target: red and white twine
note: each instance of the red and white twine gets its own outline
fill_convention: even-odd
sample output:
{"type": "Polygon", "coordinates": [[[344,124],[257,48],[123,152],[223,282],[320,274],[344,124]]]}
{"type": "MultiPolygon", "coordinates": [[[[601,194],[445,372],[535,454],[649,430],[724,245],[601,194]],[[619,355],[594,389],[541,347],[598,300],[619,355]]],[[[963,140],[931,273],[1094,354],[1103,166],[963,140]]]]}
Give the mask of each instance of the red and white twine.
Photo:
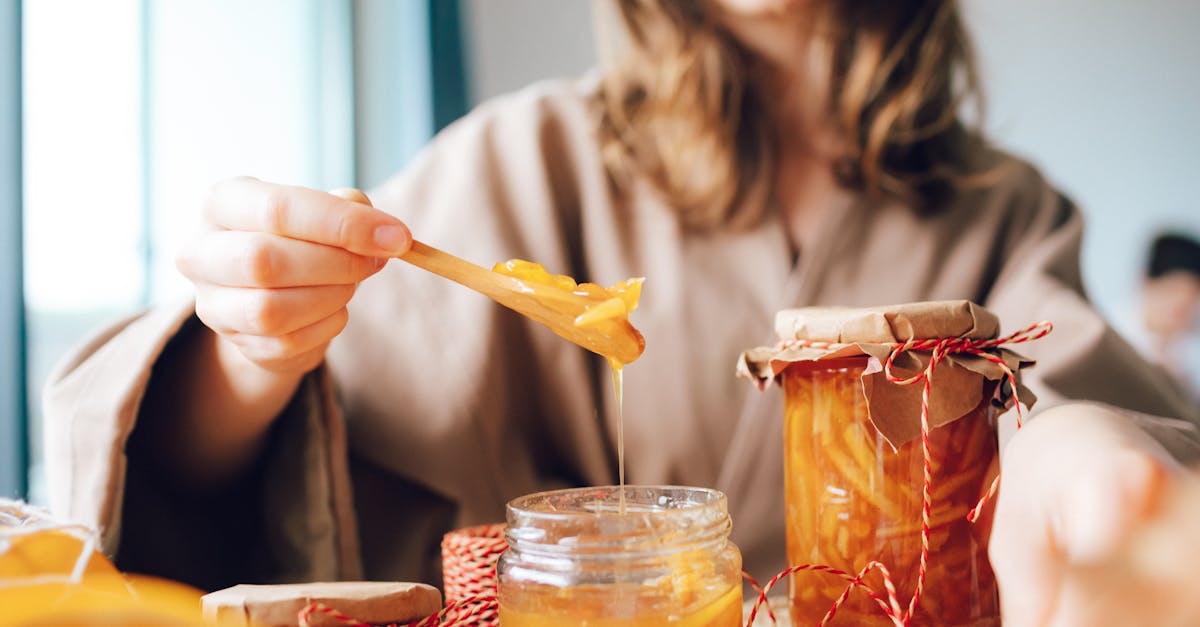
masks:
{"type": "Polygon", "coordinates": [[[445,600],[447,604],[496,593],[496,564],[499,557],[507,548],[505,537],[505,526],[501,524],[491,524],[460,529],[445,535],[441,544],[445,600]]]}
{"type": "MultiPolygon", "coordinates": [[[[900,385],[923,383],[921,409],[921,439],[923,459],[921,542],[917,582],[906,610],[901,611],[892,577],[884,564],[872,560],[855,575],[823,564],[803,564],[789,567],[774,577],[761,589],[746,623],[747,627],[753,624],[760,607],[767,603],[768,592],[782,579],[802,571],[825,572],[846,580],[849,584],[817,625],[821,627],[830,621],[854,589],[861,589],[878,604],[895,626],[907,626],[914,616],[921,598],[928,568],[930,523],[932,504],[932,457],[929,440],[929,401],[935,368],[947,356],[953,354],[969,354],[985,359],[1000,368],[1010,386],[1018,430],[1022,425],[1022,413],[1015,374],[1002,358],[987,351],[1006,345],[1035,341],[1052,332],[1053,324],[1044,320],[1003,338],[983,340],[956,338],[910,340],[894,344],[884,366],[884,374],[890,382],[900,385]],[[908,378],[899,377],[893,373],[893,365],[897,357],[909,351],[929,352],[929,362],[922,371],[908,378]],[[886,599],[862,580],[873,569],[880,570],[886,593],[886,599]]],[[[780,348],[803,347],[823,349],[841,348],[848,344],[799,340],[781,342],[780,348]]],[[[969,521],[974,522],[985,504],[995,495],[1000,481],[998,474],[985,494],[966,516],[969,521]]]]}

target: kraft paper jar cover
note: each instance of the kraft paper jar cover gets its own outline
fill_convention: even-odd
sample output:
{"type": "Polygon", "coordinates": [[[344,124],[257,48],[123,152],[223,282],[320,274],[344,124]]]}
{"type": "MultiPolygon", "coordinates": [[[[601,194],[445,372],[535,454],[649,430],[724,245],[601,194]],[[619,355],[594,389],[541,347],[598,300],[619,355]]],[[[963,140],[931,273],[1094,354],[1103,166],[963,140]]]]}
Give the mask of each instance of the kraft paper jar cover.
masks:
{"type": "MultiPolygon", "coordinates": [[[[737,363],[738,375],[754,380],[761,389],[789,367],[842,358],[866,356],[868,364],[861,377],[872,424],[896,448],[920,435],[921,385],[899,385],[889,381],[883,367],[896,346],[910,340],[957,338],[976,340],[997,339],[1001,323],[993,313],[970,301],[936,301],[866,308],[821,307],[782,310],[776,315],[775,328],[780,344],[743,351],[737,363]]],[[[930,422],[932,429],[956,420],[975,408],[989,386],[995,389],[994,403],[1002,407],[1010,407],[1012,396],[1004,369],[983,357],[964,352],[950,352],[935,370],[931,385],[930,422]]],[[[1020,370],[1032,366],[1034,362],[1006,348],[990,348],[985,351],[1003,361],[1016,377],[1019,399],[1031,407],[1036,397],[1020,383],[1020,370]]],[[[899,353],[893,363],[893,376],[910,377],[926,369],[931,351],[910,350],[899,353]]]]}

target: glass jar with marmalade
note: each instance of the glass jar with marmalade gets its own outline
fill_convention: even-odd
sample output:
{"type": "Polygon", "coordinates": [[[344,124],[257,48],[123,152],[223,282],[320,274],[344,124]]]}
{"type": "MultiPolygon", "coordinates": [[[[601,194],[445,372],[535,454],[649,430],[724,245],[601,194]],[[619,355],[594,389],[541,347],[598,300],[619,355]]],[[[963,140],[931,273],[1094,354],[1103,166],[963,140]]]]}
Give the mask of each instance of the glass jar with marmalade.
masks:
{"type": "Polygon", "coordinates": [[[516,499],[507,506],[507,539],[509,548],[498,564],[500,621],[504,627],[550,627],[580,625],[599,627],[637,627],[669,624],[684,627],[739,627],[742,619],[741,556],[728,537],[731,526],[723,493],[701,488],[626,486],[625,513],[621,513],[617,486],[543,492],[516,499]]]}
{"type": "MultiPolygon", "coordinates": [[[[788,565],[822,564],[854,574],[875,561],[888,567],[902,611],[907,609],[917,583],[921,550],[924,457],[920,435],[921,382],[905,385],[889,380],[884,367],[896,345],[910,339],[996,338],[1000,325],[992,313],[965,301],[914,304],[866,309],[803,309],[780,312],[775,323],[781,344],[743,353],[739,371],[763,382],[778,381],[784,390],[784,490],[788,565]]],[[[991,507],[974,524],[967,515],[989,488],[998,470],[997,416],[1010,390],[1003,383],[1003,370],[978,356],[952,354],[936,366],[931,380],[930,417],[931,508],[927,573],[921,596],[912,616],[912,625],[1000,625],[998,592],[987,554],[991,507]]],[[[825,573],[803,572],[792,575],[788,595],[793,625],[818,624],[847,587],[846,580],[825,573]]],[[[852,591],[836,612],[833,625],[894,625],[879,605],[863,591],[852,591]]],[[[895,378],[908,378],[926,369],[929,353],[907,351],[897,354],[892,371],[895,378]]],[[[863,581],[884,595],[882,576],[874,569],[863,581]]],[[[994,351],[1018,368],[1029,363],[1004,350],[994,351]]],[[[1021,388],[1022,401],[1033,399],[1021,388]]]]}

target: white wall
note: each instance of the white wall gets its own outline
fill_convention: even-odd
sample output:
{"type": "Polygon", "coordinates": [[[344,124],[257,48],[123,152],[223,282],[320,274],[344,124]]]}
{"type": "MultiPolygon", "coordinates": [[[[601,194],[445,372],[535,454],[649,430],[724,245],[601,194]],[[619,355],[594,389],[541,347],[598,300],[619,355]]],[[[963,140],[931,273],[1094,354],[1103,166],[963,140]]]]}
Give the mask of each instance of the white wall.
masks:
{"type": "Polygon", "coordinates": [[[1058,0],[1049,3],[1036,0],[970,0],[964,5],[981,56],[989,104],[987,126],[1001,144],[1035,161],[1045,174],[1085,210],[1088,221],[1084,255],[1085,278],[1093,299],[1108,315],[1123,318],[1133,307],[1147,243],[1158,228],[1175,227],[1200,235],[1200,78],[1200,3],[1189,0],[1058,0]]]}
{"type": "Polygon", "coordinates": [[[471,98],[474,103],[517,89],[541,79],[577,76],[595,64],[596,57],[591,22],[591,2],[584,0],[465,0],[463,4],[464,36],[468,50],[471,98]]]}
{"type": "MultiPolygon", "coordinates": [[[[1200,36],[1200,2],[1189,0],[1054,0],[966,0],[963,6],[979,50],[988,100],[987,128],[1002,145],[1032,160],[1085,210],[1089,223],[1084,255],[1085,274],[1092,297],[1111,315],[1123,313],[1135,293],[1146,244],[1156,229],[1170,225],[1200,234],[1200,36]]],[[[540,78],[576,74],[595,64],[590,3],[582,0],[467,0],[467,16],[475,97],[480,99],[517,88],[540,78]]]]}

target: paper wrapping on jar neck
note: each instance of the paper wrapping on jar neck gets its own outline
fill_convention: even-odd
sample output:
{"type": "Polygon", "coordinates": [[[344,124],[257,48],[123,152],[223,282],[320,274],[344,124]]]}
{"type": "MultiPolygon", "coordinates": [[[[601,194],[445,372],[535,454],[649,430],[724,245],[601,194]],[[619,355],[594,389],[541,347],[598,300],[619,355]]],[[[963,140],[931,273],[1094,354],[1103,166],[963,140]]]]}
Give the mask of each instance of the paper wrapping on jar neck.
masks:
{"type": "MultiPolygon", "coordinates": [[[[919,436],[923,384],[902,385],[889,381],[883,367],[896,344],[912,339],[964,338],[982,340],[997,338],[1000,326],[997,316],[970,301],[940,301],[867,308],[805,308],[780,311],[776,316],[775,329],[781,345],[748,349],[738,358],[738,375],[754,380],[761,390],[789,367],[819,366],[821,361],[864,356],[867,362],[861,380],[871,423],[895,449],[919,436]],[[821,347],[784,345],[789,340],[804,340],[829,344],[821,347]]],[[[931,429],[940,427],[964,416],[978,406],[985,394],[992,394],[991,402],[1004,409],[1012,405],[1012,391],[1008,385],[1003,367],[970,353],[951,353],[934,370],[929,404],[931,429]]],[[[1008,349],[996,348],[986,351],[1002,360],[1016,377],[1019,400],[1031,407],[1037,398],[1021,384],[1019,371],[1035,363],[1008,349]]],[[[893,361],[893,376],[910,378],[928,367],[930,351],[905,351],[893,361]]]]}

